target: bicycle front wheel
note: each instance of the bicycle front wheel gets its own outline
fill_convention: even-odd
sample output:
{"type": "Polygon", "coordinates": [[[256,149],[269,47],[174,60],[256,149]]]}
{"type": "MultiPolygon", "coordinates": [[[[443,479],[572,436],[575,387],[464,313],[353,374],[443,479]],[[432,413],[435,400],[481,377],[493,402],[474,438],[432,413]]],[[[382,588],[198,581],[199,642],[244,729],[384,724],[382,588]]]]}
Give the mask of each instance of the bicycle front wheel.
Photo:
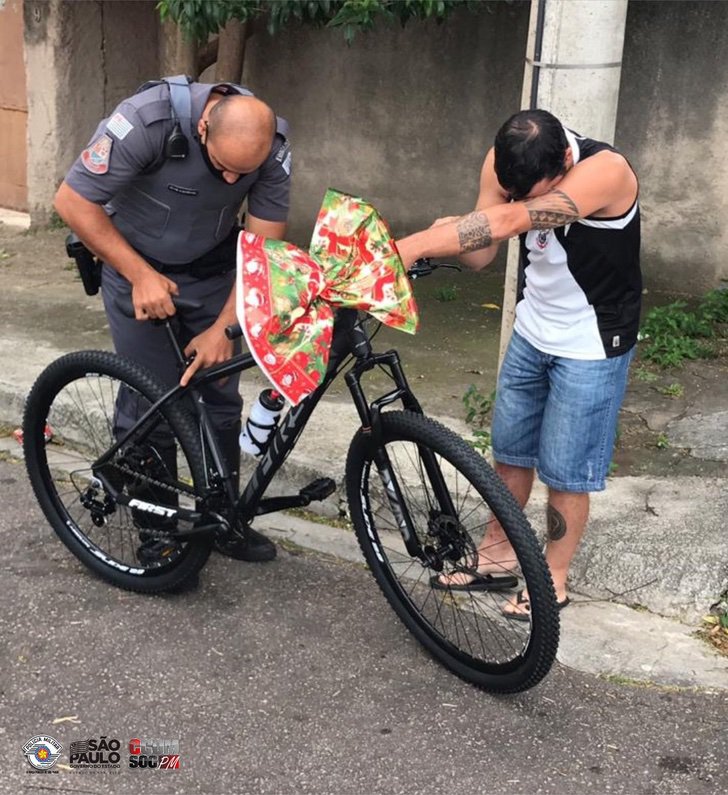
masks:
{"type": "Polygon", "coordinates": [[[547,674],[555,658],[559,636],[559,618],[553,584],[537,540],[521,508],[488,463],[461,438],[443,426],[419,414],[389,411],[381,416],[381,444],[378,449],[360,430],[354,438],[348,454],[346,474],[347,493],[354,527],[365,558],[384,595],[406,626],[435,658],[460,677],[484,689],[499,692],[514,692],[531,688],[547,674]],[[516,557],[508,561],[498,560],[488,541],[488,528],[495,518],[501,524],[516,557]],[[527,588],[532,610],[524,622],[505,616],[518,588],[527,588]],[[480,589],[461,587],[472,582],[480,583],[480,589]],[[477,576],[488,567],[492,577],[477,576]]]}
{"type": "Polygon", "coordinates": [[[23,442],[27,471],[40,506],[53,529],[70,551],[89,569],[112,584],[131,590],[153,593],[182,587],[204,565],[211,551],[212,539],[191,536],[180,541],[177,508],[195,510],[204,489],[204,469],[200,443],[192,417],[176,402],[157,411],[125,441],[122,447],[102,466],[94,465],[167,390],[155,378],[132,360],[107,352],[87,351],[68,354],[52,363],[36,380],[26,403],[23,425],[23,442]]]}

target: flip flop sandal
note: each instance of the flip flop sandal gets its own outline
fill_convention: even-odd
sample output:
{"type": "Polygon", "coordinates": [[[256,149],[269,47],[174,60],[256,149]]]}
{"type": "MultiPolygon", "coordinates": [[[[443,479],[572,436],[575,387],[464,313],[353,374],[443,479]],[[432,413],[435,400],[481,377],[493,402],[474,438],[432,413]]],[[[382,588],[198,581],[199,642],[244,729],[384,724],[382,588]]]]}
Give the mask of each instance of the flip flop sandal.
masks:
{"type": "MultiPolygon", "coordinates": [[[[524,590],[519,590],[516,595],[516,601],[514,606],[520,606],[524,612],[516,612],[503,609],[502,612],[507,619],[525,622],[531,621],[530,608],[530,599],[524,597],[524,590]]],[[[563,600],[557,602],[557,608],[561,610],[571,603],[568,596],[563,600]]]]}
{"type": "Polygon", "coordinates": [[[430,582],[432,589],[447,591],[463,591],[468,592],[491,591],[505,590],[515,587],[518,582],[518,578],[513,575],[503,575],[481,574],[468,575],[474,579],[466,583],[449,583],[443,582],[441,578],[444,575],[436,575],[431,578],[430,582]]]}

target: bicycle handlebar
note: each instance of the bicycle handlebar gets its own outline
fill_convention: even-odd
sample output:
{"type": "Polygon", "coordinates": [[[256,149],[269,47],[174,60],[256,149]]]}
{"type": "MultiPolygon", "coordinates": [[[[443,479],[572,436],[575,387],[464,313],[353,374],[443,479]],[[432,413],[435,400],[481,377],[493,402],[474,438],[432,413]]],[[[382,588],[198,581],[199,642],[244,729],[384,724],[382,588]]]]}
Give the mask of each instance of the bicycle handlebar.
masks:
{"type": "Polygon", "coordinates": [[[234,340],[242,336],[243,333],[242,328],[239,323],[237,323],[232,325],[228,325],[225,329],[225,333],[226,337],[230,340],[234,340]]]}
{"type": "Polygon", "coordinates": [[[430,258],[424,257],[414,261],[407,274],[412,281],[429,275],[436,270],[441,268],[457,270],[458,272],[462,270],[459,265],[444,263],[433,263],[430,258]]]}
{"type": "MultiPolygon", "coordinates": [[[[135,318],[135,313],[131,295],[124,295],[115,297],[114,302],[118,309],[126,316],[130,318],[135,318]]],[[[171,299],[176,308],[182,310],[198,310],[203,308],[203,303],[197,300],[187,299],[172,295],[171,299]]]]}
{"type": "MultiPolygon", "coordinates": [[[[430,258],[420,258],[414,262],[407,274],[410,280],[414,281],[429,275],[439,268],[445,268],[460,271],[460,266],[444,263],[433,263],[430,258]]],[[[131,295],[115,297],[115,304],[124,315],[130,318],[135,318],[135,313],[131,297],[131,295]]],[[[200,301],[171,296],[174,306],[181,310],[198,310],[203,307],[200,301]]],[[[242,327],[237,323],[226,327],[225,334],[229,340],[234,340],[242,336],[242,327]]]]}

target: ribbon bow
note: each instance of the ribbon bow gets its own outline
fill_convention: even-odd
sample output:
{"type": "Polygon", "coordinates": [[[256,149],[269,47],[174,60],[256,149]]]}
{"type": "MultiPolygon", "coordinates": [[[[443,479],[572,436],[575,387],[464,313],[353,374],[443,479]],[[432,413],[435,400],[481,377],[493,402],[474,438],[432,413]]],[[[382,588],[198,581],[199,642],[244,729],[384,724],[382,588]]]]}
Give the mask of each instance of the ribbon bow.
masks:
{"type": "Polygon", "coordinates": [[[414,334],[418,325],[418,313],[407,276],[387,225],[372,206],[363,200],[329,189],[319,212],[308,253],[288,243],[242,232],[238,240],[236,310],[249,350],[274,387],[294,406],[319,386],[326,371],[333,334],[334,308],[341,307],[365,310],[384,324],[414,334]]]}

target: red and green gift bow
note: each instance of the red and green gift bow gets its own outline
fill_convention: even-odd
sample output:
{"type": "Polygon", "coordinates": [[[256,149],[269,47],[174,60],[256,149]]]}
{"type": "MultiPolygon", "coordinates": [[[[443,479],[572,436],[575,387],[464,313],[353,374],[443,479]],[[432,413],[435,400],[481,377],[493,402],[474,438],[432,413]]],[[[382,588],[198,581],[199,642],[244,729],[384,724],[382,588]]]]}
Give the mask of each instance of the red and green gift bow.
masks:
{"type": "Polygon", "coordinates": [[[325,374],[332,340],[334,311],[338,307],[364,310],[386,325],[414,334],[418,325],[418,311],[406,273],[387,224],[370,204],[361,199],[328,189],[318,216],[308,253],[286,242],[264,238],[245,232],[239,236],[237,259],[237,315],[251,353],[272,384],[291,404],[296,405],[319,386],[325,374]]]}

